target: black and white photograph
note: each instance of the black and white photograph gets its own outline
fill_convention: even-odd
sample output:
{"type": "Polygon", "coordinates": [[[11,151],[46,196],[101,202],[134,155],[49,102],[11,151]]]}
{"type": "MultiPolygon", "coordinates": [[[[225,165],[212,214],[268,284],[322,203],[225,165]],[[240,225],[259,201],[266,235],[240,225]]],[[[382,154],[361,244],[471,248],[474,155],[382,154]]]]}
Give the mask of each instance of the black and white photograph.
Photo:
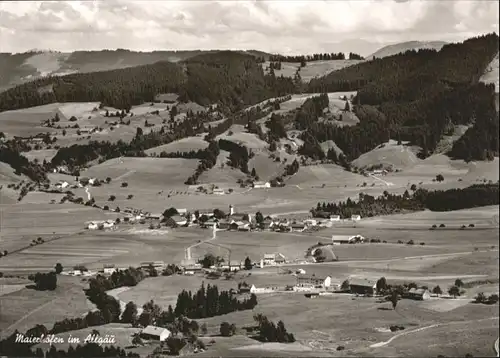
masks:
{"type": "Polygon", "coordinates": [[[0,1],[0,357],[55,358],[278,357],[282,358],[355,357],[499,357],[499,0],[152,0],[89,0],[85,1],[0,1]]]}

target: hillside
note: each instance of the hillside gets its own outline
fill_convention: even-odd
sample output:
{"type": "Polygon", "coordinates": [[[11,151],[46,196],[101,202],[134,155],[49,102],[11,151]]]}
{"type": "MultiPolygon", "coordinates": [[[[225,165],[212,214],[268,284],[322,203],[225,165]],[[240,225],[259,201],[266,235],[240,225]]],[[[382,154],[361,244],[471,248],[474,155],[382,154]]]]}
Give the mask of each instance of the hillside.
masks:
{"type": "Polygon", "coordinates": [[[179,101],[184,102],[193,101],[203,105],[218,103],[230,108],[240,108],[245,105],[254,104],[266,99],[291,92],[295,87],[291,79],[265,76],[261,67],[254,56],[237,52],[223,51],[194,56],[185,62],[176,64],[169,62],[157,62],[153,64],[108,71],[69,75],[61,77],[44,78],[21,85],[0,93],[0,111],[17,109],[56,102],[101,102],[103,105],[121,109],[130,109],[131,106],[154,101],[157,95],[163,93],[175,93],[180,95],[179,101]]]}
{"type": "MultiPolygon", "coordinates": [[[[100,71],[105,71],[152,64],[160,61],[179,62],[198,55],[217,51],[203,51],[199,50],[191,51],[167,51],[139,52],[121,49],[115,50],[87,51],[76,51],[71,53],[51,52],[29,52],[17,54],[7,53],[0,53],[0,91],[5,90],[14,86],[39,78],[49,76],[59,76],[74,73],[86,73],[100,71]]],[[[250,50],[243,52],[256,57],[266,57],[270,55],[260,51],[250,50]]]]}
{"type": "Polygon", "coordinates": [[[309,135],[320,141],[333,140],[344,152],[351,161],[390,139],[397,139],[407,141],[423,148],[419,156],[426,157],[434,152],[443,135],[453,132],[453,126],[474,124],[463,137],[458,140],[452,151],[456,158],[481,160],[498,154],[498,136],[491,133],[498,133],[498,119],[495,109],[494,86],[484,84],[479,81],[485,70],[498,52],[498,37],[495,33],[466,40],[462,43],[444,45],[439,52],[433,50],[409,51],[405,53],[365,62],[333,72],[321,78],[312,80],[308,86],[308,92],[326,92],[358,90],[357,95],[353,102],[355,112],[360,121],[358,126],[338,128],[336,126],[314,123],[308,129],[309,135]],[[479,136],[486,138],[479,143],[475,138],[479,136]],[[477,148],[472,150],[471,143],[477,148]]]}
{"type": "Polygon", "coordinates": [[[367,57],[367,60],[371,60],[375,58],[382,58],[399,54],[411,50],[417,51],[423,49],[432,49],[438,51],[448,43],[441,41],[426,42],[416,41],[409,41],[407,42],[399,43],[386,46],[381,48],[371,55],[367,57]]]}

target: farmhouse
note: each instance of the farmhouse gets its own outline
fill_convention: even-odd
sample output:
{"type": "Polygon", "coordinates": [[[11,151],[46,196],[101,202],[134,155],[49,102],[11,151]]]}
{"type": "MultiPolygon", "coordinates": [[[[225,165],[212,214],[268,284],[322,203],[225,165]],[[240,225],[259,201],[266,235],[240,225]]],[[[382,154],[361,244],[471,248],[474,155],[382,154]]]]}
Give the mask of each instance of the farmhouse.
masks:
{"type": "Polygon", "coordinates": [[[295,222],[290,225],[291,232],[292,231],[299,232],[303,232],[306,228],[306,226],[304,222],[295,222]]]}
{"type": "Polygon", "coordinates": [[[68,187],[69,185],[69,183],[65,181],[60,181],[62,182],[59,182],[55,185],[57,189],[58,188],[63,189],[68,187]]]}
{"type": "Polygon", "coordinates": [[[265,254],[263,259],[261,262],[261,266],[266,266],[273,265],[282,264],[286,262],[286,259],[284,255],[280,253],[275,253],[271,254],[265,254]]]}
{"type": "Polygon", "coordinates": [[[215,225],[218,226],[219,220],[214,218],[212,218],[200,224],[201,227],[204,228],[211,228],[215,225]]]}
{"type": "Polygon", "coordinates": [[[364,237],[360,235],[348,236],[343,235],[341,236],[337,235],[333,235],[332,238],[332,243],[335,245],[344,244],[348,244],[361,243],[365,242],[365,238],[364,237]]]}
{"type": "Polygon", "coordinates": [[[182,216],[185,216],[187,213],[187,209],[183,208],[176,208],[178,214],[182,216]]]}
{"type": "Polygon", "coordinates": [[[359,215],[352,215],[351,218],[352,221],[357,221],[361,220],[361,216],[359,215]]]}
{"type": "Polygon", "coordinates": [[[417,300],[426,300],[430,299],[430,292],[426,289],[421,288],[419,289],[412,288],[406,293],[407,298],[417,300]]]}
{"type": "Polygon", "coordinates": [[[229,225],[229,229],[231,230],[244,231],[250,231],[251,227],[250,222],[246,221],[234,221],[229,225]]]}
{"type": "Polygon", "coordinates": [[[103,267],[103,273],[106,274],[111,274],[118,270],[113,264],[105,264],[103,267]]]}
{"type": "Polygon", "coordinates": [[[252,293],[257,293],[255,294],[262,293],[271,293],[275,291],[276,289],[272,287],[259,287],[259,288],[254,285],[252,285],[250,289],[251,294],[252,293]]]}
{"type": "Polygon", "coordinates": [[[229,264],[224,264],[219,267],[223,270],[236,271],[237,271],[241,270],[244,265],[239,261],[233,260],[231,260],[229,264]]]}
{"type": "Polygon", "coordinates": [[[375,282],[371,280],[365,279],[351,278],[353,279],[349,279],[349,282],[350,292],[354,294],[369,295],[374,295],[376,291],[376,282],[375,282]]]}
{"type": "Polygon", "coordinates": [[[297,280],[296,286],[301,287],[317,287],[326,288],[330,287],[331,283],[331,276],[322,277],[318,276],[313,275],[315,274],[309,275],[301,274],[296,276],[297,280]]]}
{"type": "Polygon", "coordinates": [[[208,217],[209,218],[213,217],[214,215],[213,211],[210,211],[207,210],[203,211],[199,211],[199,217],[204,216],[208,217]]]}
{"type": "Polygon", "coordinates": [[[331,215],[330,217],[330,221],[340,221],[340,215],[331,215]]]}
{"type": "Polygon", "coordinates": [[[160,327],[149,325],[141,331],[140,336],[141,338],[149,340],[157,340],[161,342],[165,341],[171,334],[171,333],[168,329],[160,327]]]}
{"type": "Polygon", "coordinates": [[[223,220],[218,221],[217,225],[219,229],[225,230],[229,229],[232,222],[226,219],[221,219],[223,220]]]}
{"type": "Polygon", "coordinates": [[[216,188],[214,189],[213,189],[212,193],[215,195],[224,195],[225,193],[226,192],[222,189],[220,188],[216,188]]]}
{"type": "Polygon", "coordinates": [[[273,227],[274,223],[274,222],[271,218],[267,217],[268,218],[265,218],[261,225],[262,229],[267,230],[271,229],[273,227]]]}
{"type": "Polygon", "coordinates": [[[257,182],[253,182],[252,187],[255,188],[270,188],[271,186],[270,182],[266,182],[258,181],[257,182]]]}
{"type": "Polygon", "coordinates": [[[150,213],[146,215],[146,219],[155,220],[161,220],[163,216],[161,213],[154,213],[152,214],[150,213]]]}
{"type": "Polygon", "coordinates": [[[306,219],[305,221],[304,219],[304,224],[308,226],[314,226],[318,225],[318,221],[314,219],[306,219]]]}
{"type": "Polygon", "coordinates": [[[182,226],[187,224],[187,219],[184,217],[179,215],[175,215],[170,218],[171,219],[179,226],[182,226]]]}

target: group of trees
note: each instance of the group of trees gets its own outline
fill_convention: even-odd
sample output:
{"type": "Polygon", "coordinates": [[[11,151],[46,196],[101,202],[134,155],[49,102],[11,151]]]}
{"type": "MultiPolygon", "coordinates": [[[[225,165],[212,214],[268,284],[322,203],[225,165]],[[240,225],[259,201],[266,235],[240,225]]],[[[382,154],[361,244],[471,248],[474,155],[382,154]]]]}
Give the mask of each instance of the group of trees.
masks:
{"type": "Polygon", "coordinates": [[[43,182],[47,180],[46,174],[44,168],[40,165],[30,161],[20,153],[20,151],[13,141],[9,141],[0,143],[0,161],[9,164],[14,170],[17,175],[24,174],[32,180],[38,182],[43,182]]]}
{"type": "Polygon", "coordinates": [[[345,218],[349,218],[353,215],[360,215],[363,217],[369,217],[379,215],[385,215],[397,213],[404,210],[415,211],[424,209],[423,204],[407,191],[402,195],[392,194],[385,191],[383,195],[376,197],[366,194],[360,193],[358,202],[349,198],[345,202],[341,201],[337,203],[318,203],[316,207],[311,210],[313,217],[328,217],[331,215],[338,215],[345,218]]]}
{"type": "Polygon", "coordinates": [[[199,155],[202,159],[197,168],[194,174],[187,179],[185,183],[187,185],[191,185],[196,184],[200,175],[205,171],[211,168],[216,165],[217,158],[220,152],[219,145],[216,141],[211,141],[208,147],[199,155]]]}
{"type": "Polygon", "coordinates": [[[35,289],[45,291],[43,290],[48,290],[52,291],[56,289],[57,287],[57,277],[56,272],[42,273],[38,272],[34,275],[30,275],[29,278],[31,280],[35,283],[35,289]]]}
{"type": "Polygon", "coordinates": [[[495,107],[494,86],[478,83],[480,77],[489,63],[498,52],[498,37],[495,33],[466,40],[462,43],[445,45],[439,52],[432,50],[408,51],[404,53],[366,62],[335,71],[324,77],[310,80],[308,92],[325,92],[359,90],[354,101],[356,113],[360,119],[360,123],[353,127],[346,127],[325,130],[316,128],[311,131],[313,135],[324,133],[328,133],[327,138],[336,142],[350,160],[386,141],[388,137],[408,140],[423,148],[422,156],[427,156],[434,150],[442,135],[450,131],[453,125],[475,123],[470,130],[451,152],[455,157],[465,159],[479,159],[498,153],[498,138],[494,138],[492,129],[498,129],[498,120],[495,107]],[[362,113],[361,109],[356,108],[361,105],[369,105],[369,113],[362,113]]]}
{"type": "Polygon", "coordinates": [[[444,211],[457,210],[481,206],[494,205],[499,205],[499,192],[498,184],[477,184],[461,189],[455,189],[430,191],[425,189],[417,189],[411,194],[406,190],[403,195],[391,194],[385,191],[383,195],[376,197],[361,193],[359,195],[359,200],[355,201],[348,198],[345,202],[333,203],[318,203],[316,207],[310,210],[314,217],[328,217],[331,215],[339,215],[342,217],[351,217],[351,215],[360,215],[364,217],[393,214],[403,211],[415,211],[427,209],[434,211],[444,211]]]}
{"type": "Polygon", "coordinates": [[[193,294],[189,291],[183,290],[178,296],[176,306],[174,312],[175,316],[185,316],[191,318],[203,318],[216,316],[242,310],[253,309],[257,304],[257,299],[255,295],[251,294],[250,298],[246,298],[240,301],[236,296],[229,291],[219,291],[217,286],[211,286],[210,284],[205,287],[203,283],[201,287],[197,292],[193,294]]]}
{"type": "Polygon", "coordinates": [[[230,140],[220,139],[219,142],[219,148],[226,151],[230,152],[229,158],[229,165],[235,168],[239,169],[244,173],[248,174],[249,172],[248,166],[248,162],[251,157],[249,151],[246,146],[238,144],[230,140]]]}
{"type": "Polygon", "coordinates": [[[276,324],[268,319],[267,317],[261,314],[255,314],[254,319],[258,325],[258,334],[257,339],[263,342],[270,342],[291,343],[295,342],[295,338],[293,334],[288,332],[287,331],[284,324],[281,320],[276,324]]]}

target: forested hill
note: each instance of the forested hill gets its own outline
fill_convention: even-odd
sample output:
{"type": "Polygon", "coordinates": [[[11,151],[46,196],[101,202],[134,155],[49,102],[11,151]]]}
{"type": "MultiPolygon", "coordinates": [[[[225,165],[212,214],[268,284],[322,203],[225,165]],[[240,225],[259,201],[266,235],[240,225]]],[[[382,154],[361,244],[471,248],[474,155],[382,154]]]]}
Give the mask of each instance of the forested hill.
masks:
{"type": "Polygon", "coordinates": [[[362,122],[358,126],[349,128],[331,128],[327,125],[313,123],[308,130],[312,137],[335,141],[351,160],[390,138],[410,141],[423,148],[422,157],[432,153],[443,134],[452,131],[454,125],[475,123],[459,146],[452,150],[454,156],[463,159],[484,159],[498,154],[498,119],[495,108],[494,87],[479,83],[479,79],[488,65],[498,52],[499,40],[497,33],[483,36],[469,39],[462,43],[445,45],[439,52],[432,50],[410,51],[400,54],[362,63],[333,72],[324,77],[312,80],[308,86],[308,92],[328,92],[358,90],[355,109],[362,122]],[[472,134],[482,141],[472,139],[472,134]],[[338,143],[345,143],[344,147],[338,143]]]}
{"type": "Polygon", "coordinates": [[[56,102],[64,102],[75,101],[79,102],[98,101],[106,105],[121,109],[126,109],[145,102],[153,101],[156,94],[172,92],[180,94],[182,100],[193,100],[202,104],[219,103],[232,107],[239,107],[245,104],[253,104],[268,98],[293,91],[294,86],[291,79],[266,76],[254,56],[236,52],[224,51],[199,55],[185,62],[176,63],[158,62],[154,64],[107,71],[66,75],[66,76],[45,78],[24,84],[0,93],[0,111],[24,108],[56,102]]]}

